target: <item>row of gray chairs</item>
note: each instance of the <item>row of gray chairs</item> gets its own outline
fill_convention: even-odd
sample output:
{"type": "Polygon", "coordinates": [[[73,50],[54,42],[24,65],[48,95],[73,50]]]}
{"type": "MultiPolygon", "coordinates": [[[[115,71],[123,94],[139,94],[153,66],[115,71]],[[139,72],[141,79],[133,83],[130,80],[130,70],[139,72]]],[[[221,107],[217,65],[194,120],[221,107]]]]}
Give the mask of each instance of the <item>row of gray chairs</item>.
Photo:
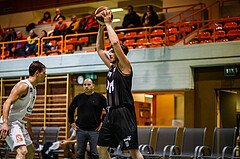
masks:
{"type": "Polygon", "coordinates": [[[222,158],[222,159],[226,158],[230,158],[234,157],[232,155],[233,149],[235,145],[236,141],[236,129],[234,128],[215,128],[213,139],[212,152],[211,149],[209,147],[205,146],[201,146],[198,151],[198,157],[200,158],[204,158],[208,159],[213,158],[222,158]],[[205,155],[208,154],[209,156],[205,155]]]}
{"type": "MultiPolygon", "coordinates": [[[[207,158],[205,159],[212,158],[233,158],[234,153],[233,148],[235,144],[235,136],[236,128],[215,128],[213,140],[212,152],[209,147],[205,146],[204,147],[204,143],[206,128],[184,128],[183,132],[182,145],[181,150],[176,144],[176,140],[177,136],[178,128],[163,128],[159,127],[157,131],[156,145],[154,149],[150,146],[151,144],[153,128],[138,128],[138,137],[140,146],[139,147],[140,152],[143,154],[144,158],[163,158],[167,157],[172,158],[207,158]]],[[[118,150],[114,155],[126,158],[130,157],[130,153],[124,153],[118,150]]]]}
{"type": "MultiPolygon", "coordinates": [[[[58,138],[59,132],[61,128],[62,127],[45,127],[42,140],[42,145],[43,145],[47,142],[54,142],[58,141],[58,138]]],[[[34,144],[35,149],[38,149],[39,145],[40,136],[42,128],[43,127],[32,127],[32,129],[34,133],[33,146],[34,144]]]]}
{"type": "MultiPolygon", "coordinates": [[[[59,132],[61,128],[62,127],[45,127],[42,140],[42,145],[43,145],[47,142],[54,142],[58,141],[59,132]]],[[[41,156],[40,152],[42,151],[39,148],[40,143],[39,145],[40,136],[42,128],[43,127],[32,127],[32,129],[34,133],[34,135],[33,144],[35,148],[35,152],[38,153],[39,156],[41,156]]]]}
{"type": "MultiPolygon", "coordinates": [[[[140,151],[144,156],[145,158],[148,157],[162,157],[163,155],[163,150],[166,145],[176,145],[176,139],[178,128],[158,128],[157,135],[155,150],[154,152],[153,149],[150,145],[152,145],[151,144],[153,133],[154,128],[148,127],[144,127],[146,128],[138,128],[138,137],[139,147],[138,147],[140,151]]],[[[111,154],[112,156],[116,156],[126,158],[130,158],[130,154],[128,153],[124,153],[119,149],[117,149],[115,153],[111,154]]]]}
{"type": "MultiPolygon", "coordinates": [[[[42,140],[42,145],[43,145],[47,142],[54,142],[58,141],[58,137],[59,133],[61,127],[45,127],[42,140]]],[[[33,143],[36,153],[38,153],[39,156],[40,154],[39,143],[41,131],[42,131],[42,127],[32,127],[32,128],[34,135],[33,143]]],[[[0,155],[1,159],[3,158],[1,151],[5,152],[5,159],[7,159],[9,155],[10,150],[11,151],[9,147],[6,143],[7,142],[2,142],[2,147],[0,149],[0,155]]]]}

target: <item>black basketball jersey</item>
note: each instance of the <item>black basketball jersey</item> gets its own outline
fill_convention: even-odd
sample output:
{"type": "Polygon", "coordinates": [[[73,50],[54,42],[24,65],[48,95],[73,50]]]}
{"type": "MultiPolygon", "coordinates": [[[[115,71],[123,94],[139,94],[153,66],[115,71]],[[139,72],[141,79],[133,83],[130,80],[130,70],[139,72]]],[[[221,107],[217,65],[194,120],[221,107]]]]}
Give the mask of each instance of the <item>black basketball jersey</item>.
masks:
{"type": "Polygon", "coordinates": [[[133,107],[134,105],[134,101],[131,92],[132,83],[132,79],[133,73],[131,69],[131,75],[124,75],[121,71],[117,66],[115,67],[112,65],[109,69],[109,71],[107,75],[107,102],[108,106],[114,107],[115,106],[120,106],[133,107]]]}

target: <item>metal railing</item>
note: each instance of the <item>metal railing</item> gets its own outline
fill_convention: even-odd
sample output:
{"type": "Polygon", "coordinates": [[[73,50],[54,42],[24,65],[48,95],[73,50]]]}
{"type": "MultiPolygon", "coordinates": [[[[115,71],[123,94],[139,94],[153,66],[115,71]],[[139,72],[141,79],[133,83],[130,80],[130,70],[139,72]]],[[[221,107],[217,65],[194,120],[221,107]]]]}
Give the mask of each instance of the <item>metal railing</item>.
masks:
{"type": "MultiPolygon", "coordinates": [[[[5,57],[4,53],[5,53],[6,46],[10,44],[19,43],[31,41],[37,41],[37,44],[36,45],[40,46],[40,42],[39,38],[37,39],[23,40],[13,41],[5,42],[1,42],[0,44],[2,53],[0,59],[4,59],[5,57]]],[[[38,52],[37,50],[36,55],[39,55],[40,50],[38,46],[38,52]]]]}
{"type": "MultiPolygon", "coordinates": [[[[163,21],[156,25],[158,26],[162,25],[166,25],[169,21],[177,17],[179,17],[179,20],[177,21],[181,21],[182,19],[182,14],[183,14],[189,11],[190,10],[192,10],[192,14],[195,13],[194,10],[195,8],[200,6],[201,8],[201,9],[206,6],[204,3],[200,3],[192,5],[191,6],[191,7],[187,9],[186,9],[183,11],[167,19],[163,21]]],[[[193,16],[192,18],[194,18],[193,16]]]]}
{"type": "MultiPolygon", "coordinates": [[[[60,49],[55,50],[59,52],[62,54],[63,54],[63,36],[61,35],[59,36],[45,37],[41,38],[41,55],[43,55],[43,51],[44,45],[45,44],[44,40],[48,39],[52,40],[61,38],[59,39],[62,39],[58,41],[58,44],[57,44],[57,40],[56,42],[55,40],[56,44],[52,44],[49,46],[56,45],[57,45],[59,46],[60,44],[60,49]]],[[[50,49],[49,51],[51,51],[50,49]]]]}
{"type": "MultiPolygon", "coordinates": [[[[143,39],[144,42],[142,44],[143,46],[148,48],[154,45],[158,44],[162,46],[171,46],[183,41],[183,44],[186,44],[186,39],[196,33],[198,34],[211,26],[213,28],[211,37],[213,42],[217,41],[215,37],[216,28],[215,23],[222,22],[224,23],[230,21],[240,21],[240,17],[233,18],[226,18],[210,20],[197,21],[177,23],[172,24],[168,24],[165,26],[142,27],[135,28],[123,29],[115,30],[117,34],[122,34],[123,38],[119,38],[123,43],[128,39],[132,39],[136,40],[132,44],[133,47],[137,46],[137,39],[143,39]],[[151,39],[158,36],[161,36],[162,40],[158,42],[152,42],[151,39]],[[163,30],[161,35],[153,35],[152,32],[154,30],[159,30],[163,30]],[[136,36],[128,38],[126,38],[126,35],[131,32],[136,32],[136,36]],[[171,32],[172,28],[177,28],[176,32],[171,32]],[[143,34],[140,38],[138,35],[142,30],[143,34]],[[187,28],[191,28],[190,32],[185,29],[187,28]],[[196,29],[191,29],[193,25],[196,29]],[[171,40],[172,37],[175,40],[171,40]]],[[[48,39],[49,40],[55,40],[56,45],[60,46],[57,51],[61,54],[65,54],[69,51],[67,45],[75,45],[88,46],[89,40],[82,42],[80,40],[84,37],[96,36],[98,32],[89,32],[91,33],[71,34],[65,36],[65,37],[61,36],[45,37],[40,40],[38,38],[38,47],[38,52],[35,54],[40,56],[44,53],[43,49],[45,44],[44,41],[48,39]]],[[[1,59],[5,58],[4,52],[7,44],[20,42],[33,41],[31,40],[19,40],[21,41],[5,42],[0,43],[1,48],[2,52],[1,59]]],[[[109,40],[105,30],[105,40],[109,45],[109,40]]]]}

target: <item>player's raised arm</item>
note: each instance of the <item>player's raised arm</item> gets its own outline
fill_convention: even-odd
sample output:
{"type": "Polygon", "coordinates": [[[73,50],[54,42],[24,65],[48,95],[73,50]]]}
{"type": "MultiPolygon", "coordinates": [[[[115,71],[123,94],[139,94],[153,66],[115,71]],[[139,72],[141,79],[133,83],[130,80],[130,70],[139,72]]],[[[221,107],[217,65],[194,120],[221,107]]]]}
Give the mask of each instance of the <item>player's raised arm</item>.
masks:
{"type": "Polygon", "coordinates": [[[0,138],[6,138],[6,136],[7,136],[9,132],[7,131],[9,130],[8,125],[8,117],[11,104],[15,103],[18,99],[27,94],[28,90],[28,85],[24,83],[20,83],[20,84],[15,86],[7,100],[5,102],[3,106],[3,122],[2,126],[0,130],[1,130],[0,138]]]}
{"type": "Polygon", "coordinates": [[[110,66],[110,62],[108,54],[105,52],[104,37],[104,30],[105,26],[101,25],[100,25],[97,37],[97,41],[96,46],[98,54],[102,60],[109,69],[110,66]]]}
{"type": "Polygon", "coordinates": [[[112,12],[109,10],[104,10],[103,14],[101,15],[105,18],[104,19],[106,26],[108,32],[109,38],[113,47],[115,53],[119,61],[119,66],[121,70],[124,74],[131,74],[131,66],[130,62],[127,57],[124,53],[123,49],[121,48],[119,40],[117,35],[112,27],[111,22],[113,21],[111,20],[112,14],[111,16],[112,12]]]}

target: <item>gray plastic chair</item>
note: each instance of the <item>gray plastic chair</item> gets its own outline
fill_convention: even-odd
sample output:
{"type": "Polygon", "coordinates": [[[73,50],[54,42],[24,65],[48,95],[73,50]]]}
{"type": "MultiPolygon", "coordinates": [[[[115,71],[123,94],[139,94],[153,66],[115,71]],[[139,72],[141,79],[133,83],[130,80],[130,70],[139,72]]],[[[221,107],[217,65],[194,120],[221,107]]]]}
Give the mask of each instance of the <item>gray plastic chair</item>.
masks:
{"type": "Polygon", "coordinates": [[[179,147],[175,145],[171,146],[170,151],[169,158],[195,158],[197,157],[197,153],[199,148],[204,145],[204,141],[205,137],[206,128],[184,128],[183,134],[182,147],[181,152],[180,154],[180,149],[179,147]],[[177,151],[178,149],[178,153],[177,151]]]}
{"type": "Polygon", "coordinates": [[[32,128],[34,135],[33,144],[35,149],[37,149],[39,146],[39,141],[42,128],[43,127],[32,127],[32,128]]]}
{"type": "Polygon", "coordinates": [[[62,127],[45,127],[42,141],[42,145],[43,145],[47,142],[54,142],[58,141],[59,132],[61,128],[62,127]]]}
{"type": "Polygon", "coordinates": [[[177,133],[178,129],[177,127],[175,128],[163,128],[159,127],[157,133],[157,138],[156,143],[155,150],[151,155],[151,152],[146,153],[143,149],[142,152],[144,153],[142,153],[145,158],[159,158],[168,156],[169,153],[166,151],[171,148],[169,147],[176,144],[177,133]]]}
{"type": "Polygon", "coordinates": [[[233,150],[232,157],[230,158],[235,159],[240,159],[240,156],[236,156],[236,151],[240,149],[240,147],[236,146],[233,150]]]}
{"type": "Polygon", "coordinates": [[[235,138],[236,128],[215,128],[213,140],[212,153],[209,147],[205,146],[203,146],[199,148],[198,157],[203,158],[231,158],[232,156],[233,148],[235,145],[235,138]],[[211,155],[210,156],[204,155],[208,153],[207,152],[211,155]]]}
{"type": "MultiPolygon", "coordinates": [[[[151,143],[152,133],[154,128],[150,127],[147,127],[143,128],[138,128],[138,136],[139,150],[145,145],[151,145],[151,143]]],[[[131,157],[130,153],[124,153],[118,148],[116,153],[114,153],[110,156],[117,156],[126,158],[130,158],[131,157]]]]}
{"type": "MultiPolygon", "coordinates": [[[[42,140],[42,145],[43,145],[47,142],[54,142],[58,141],[59,132],[61,128],[62,127],[45,127],[42,140]]],[[[39,154],[40,158],[41,158],[40,152],[42,152],[38,149],[36,149],[35,152],[39,154]]]]}

